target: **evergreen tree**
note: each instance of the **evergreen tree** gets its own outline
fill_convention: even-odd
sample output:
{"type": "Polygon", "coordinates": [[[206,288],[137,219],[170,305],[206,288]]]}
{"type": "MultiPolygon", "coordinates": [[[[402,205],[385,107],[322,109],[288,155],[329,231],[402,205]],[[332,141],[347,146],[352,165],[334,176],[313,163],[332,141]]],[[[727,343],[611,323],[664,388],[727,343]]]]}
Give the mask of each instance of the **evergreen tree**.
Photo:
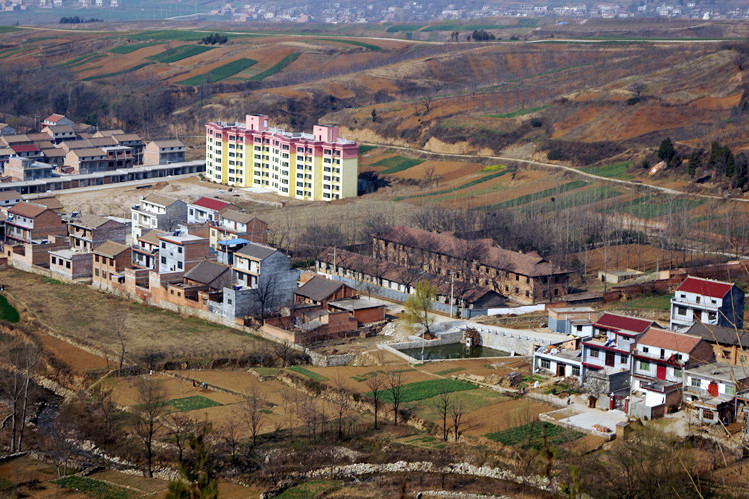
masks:
{"type": "Polygon", "coordinates": [[[671,140],[669,137],[668,137],[661,142],[658,152],[658,158],[666,163],[670,163],[676,153],[675,149],[671,140]]]}
{"type": "Polygon", "coordinates": [[[697,170],[701,165],[700,157],[697,152],[693,152],[689,157],[688,172],[690,177],[694,178],[697,170]]]}

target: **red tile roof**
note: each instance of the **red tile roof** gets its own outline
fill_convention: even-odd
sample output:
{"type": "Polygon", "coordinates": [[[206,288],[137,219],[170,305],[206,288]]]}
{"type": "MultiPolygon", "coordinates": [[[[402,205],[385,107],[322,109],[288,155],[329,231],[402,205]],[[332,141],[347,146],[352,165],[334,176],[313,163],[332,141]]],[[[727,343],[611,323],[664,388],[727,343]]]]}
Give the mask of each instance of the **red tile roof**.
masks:
{"type": "Polygon", "coordinates": [[[642,333],[655,324],[653,321],[631,317],[608,313],[604,313],[593,326],[602,329],[613,329],[625,332],[638,333],[636,334],[642,333]]]}
{"type": "Polygon", "coordinates": [[[48,209],[46,206],[42,206],[25,202],[21,202],[8,209],[8,213],[28,218],[35,218],[39,215],[44,212],[48,209]]]}
{"type": "Polygon", "coordinates": [[[232,204],[227,202],[217,199],[206,197],[202,197],[191,204],[203,207],[215,211],[219,211],[232,204]]]}
{"type": "Polygon", "coordinates": [[[27,152],[33,152],[40,151],[40,150],[36,145],[30,144],[26,144],[24,145],[12,145],[11,148],[14,152],[18,153],[27,152]]]}
{"type": "Polygon", "coordinates": [[[724,282],[705,279],[689,276],[676,290],[717,298],[722,298],[730,291],[732,284],[724,282]]]}
{"type": "Polygon", "coordinates": [[[641,348],[641,345],[649,346],[671,350],[683,353],[688,353],[692,352],[702,339],[701,337],[684,334],[656,328],[652,328],[637,340],[638,348],[641,348]]]}

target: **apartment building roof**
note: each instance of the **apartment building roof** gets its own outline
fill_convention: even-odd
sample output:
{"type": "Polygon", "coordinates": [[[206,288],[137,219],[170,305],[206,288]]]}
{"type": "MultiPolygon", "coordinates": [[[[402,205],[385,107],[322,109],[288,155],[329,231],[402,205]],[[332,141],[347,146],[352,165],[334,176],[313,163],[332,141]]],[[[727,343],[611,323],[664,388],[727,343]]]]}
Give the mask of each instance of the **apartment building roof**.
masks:
{"type": "Polygon", "coordinates": [[[109,240],[101,244],[94,249],[94,253],[105,256],[111,258],[115,258],[124,252],[129,249],[129,246],[109,240]]]}
{"type": "Polygon", "coordinates": [[[42,132],[34,132],[30,133],[25,134],[29,139],[33,141],[42,140],[48,141],[50,138],[49,134],[42,132]]]}
{"type": "Polygon", "coordinates": [[[8,146],[15,144],[22,144],[31,142],[31,139],[27,135],[23,134],[17,135],[8,135],[0,137],[0,141],[8,146]]]}
{"type": "Polygon", "coordinates": [[[12,207],[8,209],[8,213],[28,218],[35,218],[47,210],[49,208],[36,204],[34,204],[24,201],[18,203],[12,207]]]}
{"type": "Polygon", "coordinates": [[[92,146],[100,147],[105,146],[114,146],[119,144],[117,140],[111,136],[109,137],[93,137],[88,139],[92,146]]]}
{"type": "Polygon", "coordinates": [[[106,152],[98,147],[91,147],[93,148],[74,149],[69,152],[75,155],[79,158],[91,157],[96,156],[106,156],[106,152]]]}
{"type": "Polygon", "coordinates": [[[20,145],[11,145],[10,148],[16,153],[37,152],[42,150],[34,144],[22,144],[20,145]]]}
{"type": "Polygon", "coordinates": [[[643,333],[648,330],[651,326],[655,325],[656,322],[638,318],[609,313],[604,313],[592,326],[603,329],[614,329],[624,333],[628,332],[638,334],[643,333]]]}
{"type": "Polygon", "coordinates": [[[206,197],[202,197],[190,204],[202,207],[211,210],[218,211],[223,209],[231,205],[231,203],[218,199],[206,197]]]}
{"type": "Polygon", "coordinates": [[[64,149],[58,148],[53,148],[49,149],[45,149],[42,151],[45,157],[64,157],[68,154],[67,153],[64,149]]]}
{"type": "Polygon", "coordinates": [[[168,148],[181,147],[185,147],[181,141],[177,140],[156,140],[149,143],[148,146],[153,145],[159,148],[168,148]]]}
{"type": "Polygon", "coordinates": [[[97,131],[94,135],[96,137],[101,137],[117,135],[121,135],[125,133],[123,130],[117,129],[113,129],[111,130],[101,130],[97,131]]]}
{"type": "Polygon", "coordinates": [[[134,142],[141,141],[142,143],[142,138],[138,134],[130,133],[122,133],[120,134],[116,134],[111,136],[119,143],[126,142],[134,142]]]}
{"type": "Polygon", "coordinates": [[[688,276],[676,290],[717,298],[723,298],[730,290],[733,284],[725,282],[701,278],[688,276]]]}
{"type": "Polygon", "coordinates": [[[55,145],[49,140],[38,140],[34,139],[33,144],[40,148],[43,151],[49,149],[56,149],[55,145]]]}

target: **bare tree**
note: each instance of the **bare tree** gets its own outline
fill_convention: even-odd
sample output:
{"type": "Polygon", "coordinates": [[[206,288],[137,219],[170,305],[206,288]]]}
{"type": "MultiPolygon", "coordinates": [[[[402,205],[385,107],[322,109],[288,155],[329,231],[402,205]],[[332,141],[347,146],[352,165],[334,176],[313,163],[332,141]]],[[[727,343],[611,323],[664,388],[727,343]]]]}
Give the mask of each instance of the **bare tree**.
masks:
{"type": "Polygon", "coordinates": [[[374,408],[374,428],[378,430],[378,416],[379,404],[385,384],[385,380],[380,372],[376,374],[376,375],[370,378],[366,382],[372,396],[374,408]]]}
{"type": "Polygon", "coordinates": [[[397,373],[393,372],[388,375],[386,384],[390,397],[392,401],[394,418],[394,424],[398,425],[398,415],[399,407],[402,401],[402,392],[403,380],[402,373],[397,373]]]}
{"type": "Polygon", "coordinates": [[[283,368],[287,367],[293,357],[294,351],[292,344],[288,341],[281,342],[277,342],[273,344],[273,350],[276,355],[281,360],[283,368]]]}
{"type": "Polygon", "coordinates": [[[448,392],[443,391],[433,403],[433,405],[442,421],[442,436],[444,441],[448,440],[450,429],[448,425],[448,416],[451,415],[451,409],[453,408],[453,404],[448,392]]]}
{"type": "Polygon", "coordinates": [[[346,389],[340,372],[339,371],[334,379],[332,394],[331,398],[336,408],[337,422],[337,431],[338,439],[342,440],[344,436],[343,427],[343,421],[349,412],[350,411],[351,399],[350,395],[346,389]]]}
{"type": "Polygon", "coordinates": [[[178,450],[178,461],[182,463],[186,447],[189,443],[189,439],[198,426],[197,422],[192,417],[177,413],[168,416],[165,418],[169,431],[173,438],[178,450]]]}
{"type": "Polygon", "coordinates": [[[126,348],[125,327],[127,323],[127,313],[122,309],[117,309],[109,315],[106,325],[108,330],[107,332],[114,335],[117,339],[120,345],[120,351],[117,375],[120,378],[126,354],[126,348]]]}
{"type": "Polygon", "coordinates": [[[273,352],[269,345],[267,341],[261,341],[263,340],[254,342],[254,348],[251,354],[253,358],[255,363],[261,367],[265,367],[265,364],[269,362],[272,358],[273,352]]]}
{"type": "Polygon", "coordinates": [[[463,422],[463,418],[465,410],[462,402],[458,400],[459,401],[454,402],[450,408],[450,413],[452,421],[452,428],[454,435],[455,442],[458,442],[460,435],[462,434],[461,429],[463,422]]]}
{"type": "Polygon", "coordinates": [[[259,398],[257,389],[254,386],[248,393],[241,407],[243,417],[252,438],[253,446],[257,446],[257,438],[265,422],[266,416],[263,410],[263,401],[259,398]]]}
{"type": "Polygon", "coordinates": [[[136,383],[137,397],[137,404],[132,407],[132,427],[134,432],[143,444],[146,463],[146,467],[144,471],[148,477],[153,477],[153,446],[155,434],[161,427],[160,418],[165,414],[167,397],[166,390],[160,382],[151,378],[143,377],[138,379],[136,383]]]}
{"type": "MultiPolygon", "coordinates": [[[[264,319],[269,309],[274,307],[276,300],[276,287],[277,282],[275,276],[270,275],[263,278],[259,278],[257,286],[252,291],[253,296],[258,306],[257,313],[260,320],[264,319]]],[[[250,306],[254,305],[251,301],[250,306]]]]}
{"type": "Polygon", "coordinates": [[[46,426],[42,439],[44,447],[51,456],[54,463],[57,469],[58,478],[67,475],[68,471],[68,464],[73,452],[73,447],[72,438],[74,435],[74,426],[73,421],[75,417],[69,403],[64,403],[60,408],[58,413],[51,425],[46,426]]]}
{"type": "Polygon", "coordinates": [[[233,414],[234,417],[230,418],[222,428],[219,435],[221,440],[228,449],[231,462],[236,464],[237,460],[237,451],[240,445],[241,434],[235,419],[237,415],[233,414]]]}
{"type": "Polygon", "coordinates": [[[6,340],[0,343],[0,363],[4,364],[6,371],[0,375],[0,389],[10,403],[11,432],[10,451],[15,452],[22,450],[23,435],[26,422],[26,414],[32,378],[39,358],[38,348],[33,344],[20,337],[0,337],[6,340]]]}

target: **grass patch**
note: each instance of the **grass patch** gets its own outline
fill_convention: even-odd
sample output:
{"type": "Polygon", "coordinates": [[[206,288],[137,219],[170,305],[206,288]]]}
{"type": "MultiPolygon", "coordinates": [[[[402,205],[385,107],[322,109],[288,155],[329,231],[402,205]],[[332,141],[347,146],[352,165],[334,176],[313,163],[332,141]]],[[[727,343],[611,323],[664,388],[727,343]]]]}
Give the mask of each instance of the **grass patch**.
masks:
{"type": "Polygon", "coordinates": [[[363,382],[368,380],[380,374],[384,375],[395,374],[412,371],[416,370],[411,368],[407,368],[405,369],[386,371],[380,370],[372,371],[365,373],[357,375],[351,376],[351,378],[358,382],[363,382]]]}
{"type": "MultiPolygon", "coordinates": [[[[101,58],[106,57],[106,54],[96,54],[90,55],[80,56],[72,59],[64,63],[58,65],[58,67],[64,67],[71,68],[81,66],[94,61],[101,58]]],[[[90,69],[95,69],[93,68],[87,68],[83,71],[90,69]]]]}
{"type": "Polygon", "coordinates": [[[214,82],[222,80],[234,75],[256,64],[257,61],[245,58],[241,58],[239,59],[218,67],[214,68],[207,72],[178,82],[178,84],[194,86],[202,84],[209,81],[214,82]]]}
{"type": "Polygon", "coordinates": [[[456,368],[451,368],[436,372],[435,374],[440,375],[446,375],[451,374],[457,372],[463,371],[466,369],[463,367],[454,367],[456,368]]]}
{"type": "Polygon", "coordinates": [[[311,371],[303,367],[299,366],[292,366],[287,369],[296,373],[303,375],[315,381],[319,382],[323,382],[329,379],[317,373],[311,371]]]}
{"type": "Polygon", "coordinates": [[[424,162],[424,160],[410,158],[402,156],[394,156],[389,158],[383,159],[371,165],[373,166],[386,168],[379,173],[386,174],[391,174],[403,171],[424,162]]]}
{"type": "Polygon", "coordinates": [[[151,46],[160,44],[162,42],[145,42],[141,43],[122,45],[114,47],[109,50],[110,53],[119,54],[128,54],[143,48],[151,46]]]}
{"type": "Polygon", "coordinates": [[[87,477],[72,476],[69,476],[54,480],[51,482],[66,488],[80,491],[99,499],[125,499],[133,497],[133,493],[123,488],[113,486],[101,481],[92,479],[87,477]]]}
{"type": "MultiPolygon", "coordinates": [[[[172,30],[156,30],[152,31],[146,31],[130,34],[125,37],[129,40],[150,40],[171,41],[198,41],[209,35],[211,32],[204,31],[172,30]]],[[[230,38],[237,36],[224,32],[219,33],[225,35],[230,38]]]]}
{"type": "Polygon", "coordinates": [[[394,25],[387,27],[386,32],[390,33],[405,32],[413,32],[418,30],[424,27],[424,25],[394,25]]]}
{"type": "Polygon", "coordinates": [[[10,32],[19,31],[21,30],[21,28],[10,26],[0,26],[0,33],[6,33],[10,32]]]}
{"type": "Polygon", "coordinates": [[[4,295],[0,295],[0,319],[4,320],[11,323],[18,323],[20,320],[20,315],[17,309],[10,304],[7,299],[4,295]]]}
{"type": "Polygon", "coordinates": [[[293,62],[299,57],[300,53],[296,52],[295,53],[289,54],[276,64],[270,68],[262,72],[257,74],[250,78],[251,81],[261,81],[266,78],[281,71],[286,67],[293,62]]]}
{"type": "Polygon", "coordinates": [[[358,152],[360,154],[364,154],[368,152],[377,148],[377,146],[367,145],[359,145],[358,152]]]}
{"type": "MultiPolygon", "coordinates": [[[[401,386],[401,402],[405,403],[430,398],[441,394],[476,389],[474,385],[461,381],[449,379],[437,379],[410,383],[401,386]]],[[[392,403],[392,391],[389,389],[382,392],[382,400],[388,403],[392,403]]],[[[373,393],[369,392],[365,395],[371,397],[373,393]]]]}
{"type": "Polygon", "coordinates": [[[494,165],[490,165],[485,167],[480,171],[483,172],[493,172],[506,169],[506,165],[496,164],[494,165]]]}
{"type": "Polygon", "coordinates": [[[270,377],[274,377],[277,375],[280,370],[280,368],[270,367],[255,367],[252,369],[262,376],[270,377]]]}
{"type": "Polygon", "coordinates": [[[627,161],[605,166],[598,167],[580,168],[580,171],[606,178],[626,179],[624,180],[633,179],[635,175],[627,174],[626,170],[633,165],[633,162],[627,161]]]}
{"type": "Polygon", "coordinates": [[[323,496],[341,487],[342,481],[324,480],[312,480],[300,484],[290,488],[275,497],[277,499],[305,499],[323,496]]]}
{"type": "Polygon", "coordinates": [[[43,282],[47,284],[60,285],[66,285],[66,283],[57,279],[45,276],[42,276],[42,278],[43,282]]]}
{"type": "Polygon", "coordinates": [[[566,393],[571,394],[581,393],[580,391],[572,388],[564,383],[558,383],[553,385],[552,385],[544,391],[545,394],[552,395],[556,396],[562,393],[566,393]]]}
{"type": "Polygon", "coordinates": [[[576,180],[558,186],[522,196],[504,202],[482,207],[485,209],[510,208],[519,206],[551,196],[560,194],[589,185],[588,181],[576,180]]]}
{"type": "Polygon", "coordinates": [[[578,439],[584,436],[583,433],[566,429],[547,422],[534,422],[528,424],[484,435],[485,437],[508,446],[519,446],[523,449],[533,449],[540,450],[544,447],[543,437],[545,432],[547,441],[549,445],[558,445],[578,439]]]}
{"type": "Polygon", "coordinates": [[[318,40],[337,42],[363,47],[369,50],[374,51],[382,51],[381,47],[371,44],[359,41],[346,39],[324,38],[319,38],[318,40]]]}
{"type": "Polygon", "coordinates": [[[647,219],[660,217],[670,213],[677,213],[691,210],[703,204],[705,200],[699,200],[683,198],[667,199],[663,198],[656,200],[651,194],[624,204],[619,207],[619,210],[637,217],[647,219]]]}
{"type": "Polygon", "coordinates": [[[189,57],[195,56],[207,51],[212,50],[214,47],[202,45],[183,45],[168,49],[158,54],[146,58],[163,63],[173,63],[189,57]]]}
{"type": "Polygon", "coordinates": [[[435,31],[462,31],[485,30],[516,29],[514,28],[530,28],[538,26],[538,19],[519,19],[517,24],[454,24],[448,23],[429,26],[423,29],[424,32],[435,31]]]}
{"type": "Polygon", "coordinates": [[[419,198],[431,196],[437,196],[469,188],[501,176],[511,171],[512,170],[505,170],[483,177],[455,187],[432,192],[409,196],[406,196],[395,198],[396,201],[413,198],[419,198]]]}
{"type": "Polygon", "coordinates": [[[594,187],[562,196],[556,197],[554,201],[550,199],[537,204],[536,207],[538,213],[546,213],[552,211],[558,211],[570,208],[590,204],[619,196],[623,193],[616,189],[606,185],[599,185],[594,187]]]}
{"type": "Polygon", "coordinates": [[[200,395],[196,395],[188,397],[170,400],[164,403],[164,405],[174,408],[177,412],[185,412],[219,406],[223,405],[219,403],[200,395]]]}
{"type": "Polygon", "coordinates": [[[670,301],[673,295],[657,295],[653,296],[640,297],[622,302],[625,307],[631,309],[644,309],[669,311],[671,306],[670,301]]]}
{"type": "Polygon", "coordinates": [[[493,118],[499,118],[506,119],[513,118],[530,114],[535,113],[541,111],[550,107],[552,105],[544,105],[531,108],[523,109],[503,114],[495,114],[485,115],[486,117],[493,118]]]}
{"type": "Polygon", "coordinates": [[[99,75],[95,75],[84,78],[83,81],[90,81],[107,78],[113,77],[132,72],[136,71],[140,69],[154,63],[150,61],[148,62],[142,63],[132,67],[116,72],[99,75]]]}

